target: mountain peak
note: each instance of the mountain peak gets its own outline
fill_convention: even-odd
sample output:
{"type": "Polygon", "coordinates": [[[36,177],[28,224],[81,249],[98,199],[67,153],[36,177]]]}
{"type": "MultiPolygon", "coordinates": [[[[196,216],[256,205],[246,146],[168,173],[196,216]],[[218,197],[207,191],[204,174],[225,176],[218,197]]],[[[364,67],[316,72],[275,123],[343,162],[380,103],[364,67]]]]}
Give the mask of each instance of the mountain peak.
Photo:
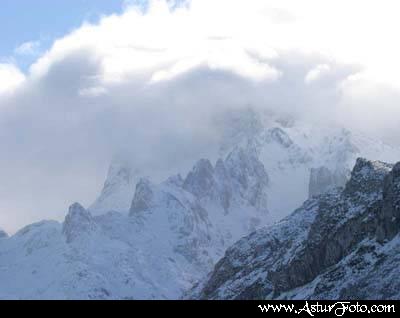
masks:
{"type": "Polygon", "coordinates": [[[269,178],[265,170],[264,165],[260,161],[258,157],[257,152],[255,148],[251,143],[245,149],[241,147],[237,147],[230,153],[225,161],[225,165],[230,174],[235,180],[239,182],[244,189],[248,189],[251,183],[251,180],[255,178],[259,182],[266,186],[267,186],[269,182],[269,178]]]}
{"type": "Polygon", "coordinates": [[[84,209],[83,206],[78,203],[74,203],[74,204],[70,206],[69,211],[66,217],[64,222],[62,231],[64,235],[65,235],[67,239],[67,243],[71,243],[83,234],[88,234],[97,227],[90,212],[84,209]]]}
{"type": "Polygon", "coordinates": [[[149,209],[153,200],[154,194],[153,187],[151,181],[147,178],[141,178],[137,184],[136,189],[130,210],[130,216],[135,216],[149,209]]]}
{"type": "Polygon", "coordinates": [[[192,170],[188,175],[185,180],[183,185],[184,189],[196,196],[196,197],[201,198],[207,196],[214,187],[215,185],[214,173],[214,169],[210,161],[206,159],[202,159],[197,162],[192,170]]]}
{"type": "Polygon", "coordinates": [[[110,166],[108,172],[107,177],[100,195],[89,209],[94,215],[99,215],[104,214],[110,211],[117,211],[123,213],[128,213],[132,200],[135,188],[135,184],[138,174],[134,169],[132,169],[130,164],[123,160],[119,159],[113,161],[110,166]]]}
{"type": "Polygon", "coordinates": [[[372,161],[362,158],[358,158],[354,167],[352,171],[350,180],[347,182],[344,193],[347,194],[353,194],[357,193],[370,194],[379,192],[382,190],[382,186],[384,179],[392,169],[394,165],[378,161],[372,161]]]}
{"type": "Polygon", "coordinates": [[[106,180],[104,185],[103,194],[107,194],[107,192],[111,191],[114,186],[123,184],[127,185],[131,184],[134,180],[135,174],[129,163],[121,160],[114,160],[111,164],[109,168],[106,180]]]}
{"type": "Polygon", "coordinates": [[[69,215],[76,215],[81,214],[86,212],[84,207],[79,203],[75,202],[77,203],[72,204],[69,208],[69,215]]]}
{"type": "Polygon", "coordinates": [[[212,173],[213,171],[213,167],[209,159],[201,159],[194,165],[193,172],[196,173],[200,174],[203,173],[212,173]]]}

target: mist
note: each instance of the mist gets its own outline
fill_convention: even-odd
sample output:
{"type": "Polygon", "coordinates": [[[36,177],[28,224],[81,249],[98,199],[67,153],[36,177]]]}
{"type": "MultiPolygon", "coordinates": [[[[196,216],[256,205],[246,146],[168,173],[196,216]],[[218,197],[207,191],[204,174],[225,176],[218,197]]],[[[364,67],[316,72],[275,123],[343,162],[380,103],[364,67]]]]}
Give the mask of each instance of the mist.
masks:
{"type": "Polygon", "coordinates": [[[94,201],[102,187],[108,166],[115,155],[122,153],[127,155],[138,170],[156,180],[161,180],[171,174],[185,171],[200,158],[214,158],[218,153],[218,146],[226,128],[218,119],[229,113],[251,108],[264,112],[290,116],[297,120],[334,122],[382,139],[398,146],[399,88],[389,83],[390,74],[377,84],[369,75],[377,66],[343,56],[344,49],[337,54],[327,54],[326,47],[319,49],[308,45],[319,38],[308,35],[304,47],[292,40],[297,35],[301,38],[306,28],[298,28],[303,12],[284,8],[276,9],[277,1],[250,1],[246,6],[237,4],[231,6],[230,14],[224,14],[229,2],[219,0],[217,5],[201,0],[172,6],[171,2],[151,1],[147,10],[129,5],[123,14],[105,17],[96,25],[85,23],[78,29],[58,40],[23,74],[16,65],[7,63],[0,67],[0,142],[2,151],[0,161],[0,226],[12,233],[27,224],[44,219],[62,220],[69,205],[76,201],[88,206],[94,201]],[[241,17],[241,26],[236,25],[237,17],[241,17]]]}

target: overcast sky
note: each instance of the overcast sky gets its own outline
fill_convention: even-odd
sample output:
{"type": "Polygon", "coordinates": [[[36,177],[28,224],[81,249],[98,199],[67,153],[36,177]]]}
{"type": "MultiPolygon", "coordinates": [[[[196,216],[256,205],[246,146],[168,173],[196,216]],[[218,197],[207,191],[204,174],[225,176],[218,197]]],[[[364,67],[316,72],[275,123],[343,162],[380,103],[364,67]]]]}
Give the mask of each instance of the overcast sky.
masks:
{"type": "Polygon", "coordinates": [[[0,11],[0,179],[0,226],[12,232],[23,225],[46,218],[62,219],[70,203],[77,201],[89,206],[100,190],[111,158],[123,148],[133,152],[138,168],[161,173],[178,170],[191,162],[214,151],[220,131],[212,124],[215,117],[225,111],[250,105],[315,118],[334,118],[351,128],[363,130],[398,146],[399,96],[400,45],[396,34],[400,28],[398,1],[252,0],[134,1],[63,0],[13,1],[5,0],[0,11]]]}

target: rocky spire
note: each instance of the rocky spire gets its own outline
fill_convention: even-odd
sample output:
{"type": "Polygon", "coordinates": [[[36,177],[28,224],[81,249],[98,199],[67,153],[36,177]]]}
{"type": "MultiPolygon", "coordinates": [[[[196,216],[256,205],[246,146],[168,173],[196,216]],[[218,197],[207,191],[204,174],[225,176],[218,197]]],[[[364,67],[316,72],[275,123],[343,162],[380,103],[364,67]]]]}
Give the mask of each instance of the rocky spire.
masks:
{"type": "Polygon", "coordinates": [[[131,206],[129,215],[131,216],[135,216],[145,211],[150,209],[153,200],[154,194],[150,180],[149,180],[145,178],[140,179],[140,180],[136,186],[136,189],[133,201],[131,206]]]}
{"type": "Polygon", "coordinates": [[[110,166],[101,194],[89,209],[93,215],[100,215],[112,211],[117,211],[123,213],[128,212],[131,204],[135,189],[135,182],[136,182],[138,173],[131,168],[131,164],[125,160],[119,159],[114,159],[110,166]]]}
{"type": "Polygon", "coordinates": [[[63,224],[62,232],[66,237],[67,243],[71,243],[75,240],[83,235],[88,234],[95,230],[97,226],[91,214],[86,210],[78,203],[74,203],[69,209],[69,213],[67,215],[63,224]]]}
{"type": "Polygon", "coordinates": [[[393,167],[394,165],[378,161],[370,161],[366,159],[362,158],[358,158],[354,167],[352,171],[350,180],[347,182],[344,193],[348,195],[360,194],[367,195],[378,193],[382,193],[383,180],[393,167]]]}
{"type": "Polygon", "coordinates": [[[264,166],[260,161],[255,146],[249,143],[246,148],[236,148],[230,153],[225,161],[225,165],[233,183],[233,188],[239,191],[242,198],[248,201],[253,206],[261,210],[267,210],[267,188],[269,184],[269,178],[264,166]]]}
{"type": "Polygon", "coordinates": [[[202,159],[197,162],[192,170],[186,178],[183,186],[185,190],[186,190],[194,195],[199,198],[202,198],[210,194],[213,189],[215,188],[214,169],[210,161],[206,159],[202,159]]]}

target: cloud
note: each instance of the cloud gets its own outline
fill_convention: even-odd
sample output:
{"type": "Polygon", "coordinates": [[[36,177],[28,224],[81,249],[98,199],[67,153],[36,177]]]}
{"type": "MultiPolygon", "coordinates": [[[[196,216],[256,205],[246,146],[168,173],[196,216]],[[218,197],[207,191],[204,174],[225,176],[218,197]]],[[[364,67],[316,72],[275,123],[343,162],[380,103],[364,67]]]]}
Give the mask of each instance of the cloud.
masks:
{"type": "MultiPolygon", "coordinates": [[[[102,66],[101,79],[104,83],[118,82],[133,74],[143,75],[149,80],[169,79],[189,69],[204,65],[214,69],[228,70],[255,80],[261,80],[267,78],[273,78],[279,75],[265,60],[261,61],[251,57],[247,50],[251,48],[239,38],[230,36],[231,32],[227,30],[226,35],[209,28],[200,29],[203,12],[197,12],[196,5],[193,9],[179,8],[171,11],[169,3],[162,1],[153,1],[145,15],[139,7],[130,7],[123,15],[104,18],[99,25],[85,25],[71,34],[56,42],[50,52],[41,58],[32,66],[31,73],[38,76],[45,73],[53,61],[60,59],[76,50],[90,48],[96,55],[100,57],[102,66]],[[222,40],[216,41],[219,36],[222,40]]],[[[250,49],[258,50],[257,46],[250,49]]]]}
{"type": "Polygon", "coordinates": [[[27,41],[29,42],[25,42],[20,45],[14,50],[15,54],[20,55],[34,55],[38,54],[38,51],[40,47],[40,41],[27,41]]]}
{"type": "Polygon", "coordinates": [[[7,63],[2,63],[4,64],[0,64],[0,98],[2,94],[10,93],[12,92],[25,81],[25,76],[15,65],[7,63]]]}
{"type": "MultiPolygon", "coordinates": [[[[91,204],[101,187],[109,162],[116,153],[128,153],[139,170],[159,180],[169,175],[189,168],[200,157],[216,157],[218,145],[226,127],[217,120],[227,114],[251,107],[307,120],[336,120],[348,126],[371,131],[374,119],[381,123],[372,132],[392,141],[397,132],[398,89],[386,86],[399,62],[394,58],[397,47],[387,56],[369,50],[372,44],[364,36],[364,29],[386,49],[390,45],[374,35],[384,27],[366,25],[367,18],[361,17],[359,8],[342,1],[329,4],[308,0],[303,2],[285,0],[271,1],[194,0],[177,6],[173,1],[151,1],[149,5],[140,7],[129,5],[122,14],[104,17],[98,24],[86,24],[55,41],[50,49],[35,61],[25,77],[13,64],[0,64],[0,143],[5,151],[0,158],[0,225],[11,231],[23,225],[44,218],[62,218],[69,203],[79,201],[86,205],[91,204]],[[378,86],[373,81],[380,60],[385,67],[378,78],[383,80],[378,86]],[[389,60],[394,68],[386,68],[389,60]],[[356,37],[358,46],[351,45],[356,37]],[[353,19],[364,23],[360,27],[353,19]],[[371,121],[362,120],[371,115],[371,121]],[[382,108],[382,103],[392,106],[382,108]]],[[[375,15],[368,2],[362,2],[367,16],[375,15]]]]}
{"type": "Polygon", "coordinates": [[[326,64],[322,64],[318,65],[307,73],[305,80],[306,83],[310,83],[314,81],[318,80],[322,77],[330,72],[330,66],[326,64]]]}

